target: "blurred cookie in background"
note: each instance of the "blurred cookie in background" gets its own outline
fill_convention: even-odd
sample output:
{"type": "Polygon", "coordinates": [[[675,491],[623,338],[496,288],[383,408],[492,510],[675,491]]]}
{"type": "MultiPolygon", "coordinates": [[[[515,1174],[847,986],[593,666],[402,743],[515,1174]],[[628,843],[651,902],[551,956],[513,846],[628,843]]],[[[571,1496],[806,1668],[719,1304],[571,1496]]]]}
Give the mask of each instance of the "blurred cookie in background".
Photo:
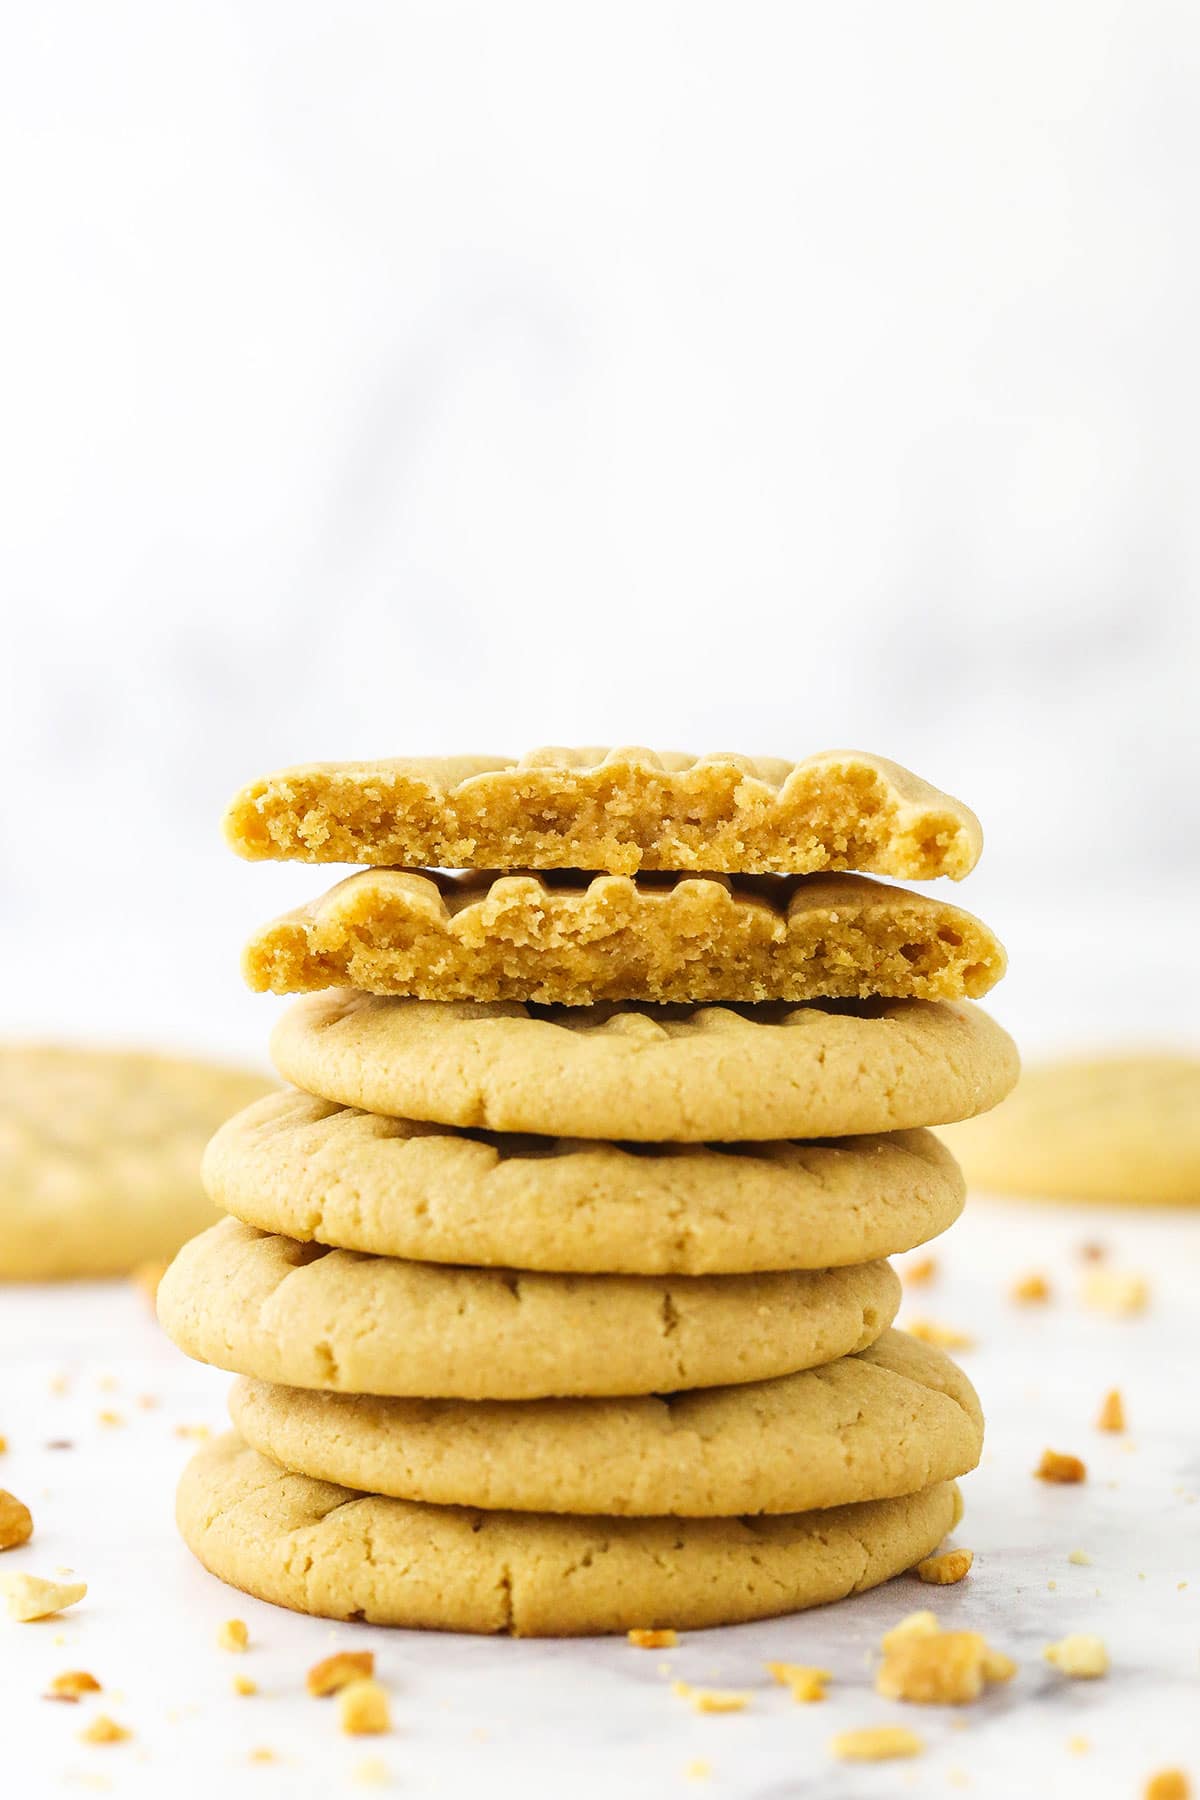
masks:
{"type": "Polygon", "coordinates": [[[198,1178],[205,1141],[230,1114],[273,1089],[271,1078],[251,1071],[153,1053],[78,1046],[14,1043],[0,1046],[0,1279],[41,1280],[126,1274],[140,1263],[169,1259],[185,1241],[214,1222],[215,1211],[198,1178]]]}
{"type": "Polygon", "coordinates": [[[1200,1056],[1177,1052],[1116,1052],[1099,1057],[1063,1059],[1025,1068],[1013,1093],[995,1111],[939,1131],[959,1162],[971,1187],[1002,1194],[1141,1205],[1200,1205],[1200,1056]]]}

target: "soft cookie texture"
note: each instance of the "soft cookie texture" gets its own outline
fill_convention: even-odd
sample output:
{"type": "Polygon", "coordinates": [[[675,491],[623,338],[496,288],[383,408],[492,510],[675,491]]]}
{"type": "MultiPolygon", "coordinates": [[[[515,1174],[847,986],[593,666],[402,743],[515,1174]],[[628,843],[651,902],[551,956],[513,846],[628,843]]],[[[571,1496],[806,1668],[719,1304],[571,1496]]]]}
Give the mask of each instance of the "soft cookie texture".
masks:
{"type": "Polygon", "coordinates": [[[948,1137],[972,1185],[997,1193],[1128,1204],[1200,1205],[1200,1056],[1143,1053],[1091,1059],[1068,1059],[1026,1069],[1014,1093],[993,1115],[956,1128],[948,1137]]]}
{"type": "Polygon", "coordinates": [[[245,1442],[288,1469],[355,1489],[426,1502],[538,1512],[726,1517],[800,1511],[911,1493],[967,1472],[979,1461],[983,1424],[978,1401],[966,1377],[943,1353],[898,1331],[887,1331],[868,1349],[826,1365],[766,1382],[640,1398],[481,1402],[389,1399],[295,1390],[244,1379],[235,1385],[229,1406],[233,1423],[245,1442]]]}
{"type": "Polygon", "coordinates": [[[453,876],[374,868],[351,875],[319,899],[259,929],[246,948],[242,967],[250,987],[282,994],[348,986],[369,992],[439,1000],[515,1000],[582,1005],[601,1000],[639,999],[659,1002],[744,1001],[887,997],[935,999],[979,998],[1004,973],[1004,952],[986,925],[947,902],[852,875],[723,877],[516,874],[453,876]]]}
{"type": "Polygon", "coordinates": [[[473,756],[312,764],[286,769],[246,786],[234,799],[224,820],[227,839],[243,857],[455,869],[570,868],[625,874],[648,870],[786,874],[845,869],[909,879],[967,875],[983,847],[979,822],[965,806],[891,761],[860,751],[828,751],[797,762],[720,753],[701,757],[636,748],[548,748],[517,759],[473,756]]]}
{"type": "Polygon", "coordinates": [[[439,1507],[375,1496],[283,1471],[230,1435],[204,1447],[184,1471],[177,1497],[177,1521],[186,1543],[209,1571],[260,1599],[319,1616],[417,1628],[538,1636],[623,1632],[638,1626],[696,1629],[769,1617],[827,1603],[877,1585],[925,1558],[957,1523],[961,1510],[955,1483],[940,1483],[910,1496],[825,1510],[751,1519],[614,1519],[439,1507]]]}
{"type": "Polygon", "coordinates": [[[867,1346],[890,1324],[899,1304],[899,1282],[886,1262],[822,1271],[710,1277],[571,1275],[444,1267],[300,1244],[226,1219],[184,1248],[158,1286],[159,1317],[167,1333],[189,1356],[279,1384],[354,1393],[475,1399],[530,1399],[556,1395],[642,1394],[758,1380],[826,1362],[867,1346]]]}
{"type": "Polygon", "coordinates": [[[763,1142],[729,1149],[663,1144],[636,1150],[596,1141],[467,1134],[450,1128],[369,1114],[288,1090],[250,1106],[220,1129],[204,1154],[204,1181],[216,1204],[251,1225],[297,1239],[420,1261],[512,1266],[530,1270],[696,1275],[826,1267],[869,1261],[910,1249],[945,1230],[961,1211],[965,1189],[954,1159],[931,1132],[915,1131],[826,1142],[763,1142]]]}
{"type": "Polygon", "coordinates": [[[345,989],[303,998],[284,1014],[272,1035],[272,1056],[283,1075],[312,1094],[371,1111],[490,1130],[609,1139],[692,1142],[854,1135],[944,1123],[973,1115],[1000,1101],[1016,1081],[1019,1059],[1009,1036],[972,1002],[876,1001],[745,1007],[655,1007],[620,1002],[577,1009],[503,1003],[476,1005],[378,997],[345,989]]]}
{"type": "Polygon", "coordinates": [[[0,1278],[34,1280],[125,1274],[140,1261],[168,1259],[188,1237],[214,1222],[214,1209],[200,1185],[200,1161],[205,1141],[223,1119],[273,1087],[269,1077],[189,1059],[77,1046],[14,1043],[0,1046],[0,1278]]]}

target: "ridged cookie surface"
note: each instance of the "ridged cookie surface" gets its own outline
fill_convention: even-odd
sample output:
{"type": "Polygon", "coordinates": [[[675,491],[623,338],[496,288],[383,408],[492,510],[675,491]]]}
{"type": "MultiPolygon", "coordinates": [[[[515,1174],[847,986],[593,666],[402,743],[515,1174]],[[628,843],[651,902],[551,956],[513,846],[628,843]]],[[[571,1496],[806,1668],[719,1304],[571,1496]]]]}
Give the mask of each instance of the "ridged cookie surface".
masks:
{"type": "Polygon", "coordinates": [[[588,1008],[539,1008],[518,1003],[442,1003],[372,996],[345,989],[299,999],[277,1024],[270,1048],[282,1075],[312,1094],[371,1111],[474,1128],[617,1140],[695,1142],[855,1135],[938,1124],[968,1117],[997,1103],[1015,1083],[1018,1067],[1016,1049],[1005,1032],[971,1002],[876,1001],[745,1007],[655,1007],[611,1002],[588,1008]]]}
{"type": "Polygon", "coordinates": [[[374,993],[438,1000],[515,1000],[576,1005],[623,998],[665,1002],[800,1000],[815,998],[979,998],[995,984],[1006,967],[1003,950],[986,925],[950,903],[852,875],[796,877],[640,877],[533,874],[455,876],[374,868],[350,876],[319,899],[264,926],[250,939],[242,969],[251,988],[283,994],[347,986],[374,993]]]}
{"type": "Polygon", "coordinates": [[[943,1353],[900,1332],[888,1330],[868,1349],[829,1364],[766,1382],[637,1398],[480,1402],[389,1399],[303,1391],[242,1379],[229,1399],[232,1422],[246,1442],[285,1468],[366,1492],[434,1503],[532,1511],[622,1515],[733,1516],[800,1511],[910,1493],[968,1472],[978,1461],[984,1428],[978,1401],[966,1377],[943,1353]]]}
{"type": "Polygon", "coordinates": [[[828,751],[795,762],[722,753],[700,757],[642,749],[548,748],[517,759],[470,756],[311,764],[282,770],[242,789],[226,813],[225,832],[233,848],[247,858],[445,868],[570,868],[633,874],[637,869],[787,874],[846,869],[910,879],[967,875],[983,846],[979,822],[967,807],[891,761],[860,751],[828,751]]]}
{"type": "Polygon", "coordinates": [[[230,1435],[202,1448],[184,1471],[177,1497],[177,1523],[186,1542],[204,1566],[230,1584],[267,1601],[318,1616],[416,1628],[525,1636],[561,1636],[622,1632],[635,1627],[701,1628],[765,1618],[835,1601],[882,1583],[928,1555],[962,1516],[956,1484],[942,1483],[906,1497],[806,1513],[729,1520],[611,1519],[438,1507],[371,1495],[283,1471],[230,1435]]]}
{"type": "Polygon", "coordinates": [[[822,1271],[704,1277],[569,1275],[452,1267],[361,1255],[268,1235],[228,1218],[184,1247],[158,1286],[158,1315],[169,1336],[190,1356],[238,1373],[285,1385],[355,1393],[472,1399],[652,1393],[757,1380],[826,1362],[871,1344],[891,1322],[899,1303],[899,1282],[886,1262],[822,1271]]]}
{"type": "Polygon", "coordinates": [[[289,1089],[251,1106],[219,1129],[204,1155],[204,1181],[217,1206],[259,1229],[348,1249],[432,1262],[512,1266],[530,1270],[697,1275],[835,1266],[870,1261],[912,1248],[945,1230],[960,1213],[966,1189],[952,1156],[931,1132],[916,1131],[821,1142],[765,1142],[728,1148],[663,1144],[634,1148],[596,1141],[482,1134],[362,1112],[289,1089]]]}

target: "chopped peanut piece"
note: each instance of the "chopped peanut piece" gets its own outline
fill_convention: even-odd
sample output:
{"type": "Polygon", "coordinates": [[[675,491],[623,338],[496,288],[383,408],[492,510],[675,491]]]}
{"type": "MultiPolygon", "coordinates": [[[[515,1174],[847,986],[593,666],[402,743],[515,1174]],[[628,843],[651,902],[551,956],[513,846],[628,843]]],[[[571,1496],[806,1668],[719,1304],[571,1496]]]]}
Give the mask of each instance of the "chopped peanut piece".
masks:
{"type": "Polygon", "coordinates": [[[103,1426],[113,1428],[122,1426],[124,1422],[122,1415],[113,1409],[103,1409],[98,1414],[98,1423],[103,1426]]]}
{"type": "Polygon", "coordinates": [[[52,1679],[46,1692],[44,1698],[73,1703],[77,1703],[83,1694],[101,1691],[101,1684],[87,1671],[67,1671],[52,1679]]]}
{"type": "Polygon", "coordinates": [[[633,1628],[628,1631],[627,1636],[628,1641],[632,1646],[643,1649],[659,1649],[676,1647],[679,1641],[677,1632],[671,1628],[633,1628]]]}
{"type": "Polygon", "coordinates": [[[965,1704],[978,1698],[987,1682],[1007,1680],[1015,1673],[1015,1663],[991,1649],[981,1634],[969,1630],[910,1636],[887,1650],[874,1684],[882,1696],[922,1704],[965,1704]]]}
{"type": "Polygon", "coordinates": [[[1109,1661],[1106,1646],[1099,1637],[1083,1634],[1073,1634],[1047,1647],[1044,1653],[1045,1660],[1057,1667],[1066,1675],[1073,1678],[1095,1678],[1108,1673],[1109,1661]]]}
{"type": "Polygon", "coordinates": [[[1092,1558],[1085,1550],[1078,1548],[1070,1552],[1067,1559],[1069,1563],[1079,1566],[1091,1566],[1092,1558]]]}
{"type": "Polygon", "coordinates": [[[307,1693],[315,1697],[329,1696],[355,1681],[368,1681],[373,1677],[375,1664],[374,1653],[369,1651],[357,1652],[344,1651],[335,1653],[312,1666],[306,1674],[307,1693]]]}
{"type": "Polygon", "coordinates": [[[831,1672],[821,1668],[784,1662],[768,1662],[765,1666],[776,1682],[789,1688],[793,1700],[799,1703],[821,1702],[826,1698],[825,1687],[832,1678],[831,1672]]]}
{"type": "Polygon", "coordinates": [[[358,1679],[351,1681],[338,1691],[337,1702],[341,1730],[348,1735],[374,1735],[388,1732],[391,1727],[390,1711],[386,1691],[372,1679],[358,1679]]]}
{"type": "Polygon", "coordinates": [[[973,1551],[966,1549],[952,1549],[926,1558],[916,1565],[915,1572],[922,1582],[937,1585],[950,1585],[961,1581],[971,1569],[973,1562],[973,1551]]]}
{"type": "Polygon", "coordinates": [[[1012,1299],[1019,1304],[1031,1304],[1044,1303],[1050,1299],[1052,1290],[1046,1278],[1041,1273],[1033,1272],[1017,1280],[1010,1290],[1012,1299]]]}
{"type": "Polygon", "coordinates": [[[1160,1770],[1148,1778],[1144,1791],[1144,1800],[1190,1800],[1192,1791],[1190,1782],[1184,1771],[1177,1768],[1160,1770]]]}
{"type": "Polygon", "coordinates": [[[238,1675],[233,1678],[232,1687],[236,1695],[247,1697],[257,1695],[259,1690],[256,1682],[250,1678],[243,1675],[238,1675]]]}
{"type": "Polygon", "coordinates": [[[967,1349],[973,1347],[975,1340],[970,1335],[955,1328],[926,1319],[917,1319],[909,1322],[905,1328],[910,1335],[925,1343],[944,1349],[967,1349]]]}
{"type": "Polygon", "coordinates": [[[79,1734],[79,1741],[96,1744],[105,1744],[121,1742],[130,1739],[133,1734],[131,1730],[121,1725],[106,1714],[97,1714],[79,1734]]]}
{"type": "Polygon", "coordinates": [[[881,1640],[881,1648],[885,1654],[897,1645],[902,1643],[913,1637],[926,1637],[939,1633],[940,1627],[936,1616],[931,1610],[920,1610],[907,1615],[884,1635],[881,1640]]]}
{"type": "Polygon", "coordinates": [[[276,1752],[271,1748],[263,1746],[254,1748],[249,1752],[248,1761],[257,1764],[271,1764],[278,1760],[276,1752]]]}
{"type": "Polygon", "coordinates": [[[684,1773],[685,1777],[692,1781],[701,1781],[709,1779],[712,1772],[711,1765],[706,1759],[693,1759],[685,1766],[684,1773]]]}
{"type": "Polygon", "coordinates": [[[1085,1278],[1082,1293],[1083,1303],[1090,1308],[1116,1316],[1131,1316],[1145,1311],[1150,1297],[1149,1285],[1145,1277],[1138,1274],[1098,1267],[1090,1270],[1085,1278]]]}
{"type": "Polygon", "coordinates": [[[1112,1433],[1120,1433],[1126,1429],[1126,1417],[1123,1400],[1120,1390],[1113,1389],[1106,1392],[1096,1423],[1099,1430],[1112,1433]]]}
{"type": "Polygon", "coordinates": [[[8,1491],[0,1488],[0,1551],[16,1547],[28,1541],[32,1534],[33,1522],[28,1507],[8,1491]]]}
{"type": "Polygon", "coordinates": [[[1043,1451],[1039,1464],[1034,1472],[1036,1477],[1047,1482],[1059,1484],[1077,1484],[1086,1480],[1086,1466],[1080,1458],[1070,1454],[1060,1453],[1048,1448],[1043,1451]]]}
{"type": "Polygon", "coordinates": [[[905,1286],[919,1286],[926,1285],[933,1281],[939,1271],[935,1257],[927,1256],[917,1261],[909,1264],[902,1269],[901,1277],[905,1286]]]}
{"type": "Polygon", "coordinates": [[[719,1714],[740,1712],[748,1706],[749,1694],[729,1690],[697,1689],[685,1682],[678,1681],[672,1684],[672,1691],[676,1696],[687,1699],[696,1712],[719,1714]]]}
{"type": "Polygon", "coordinates": [[[389,1779],[389,1771],[387,1765],[379,1758],[366,1758],[359,1762],[352,1771],[352,1780],[363,1785],[385,1785],[389,1779]]]}
{"type": "Polygon", "coordinates": [[[0,1432],[0,1455],[6,1452],[8,1448],[8,1442],[6,1437],[0,1432]]]}
{"type": "Polygon", "coordinates": [[[6,1594],[9,1615],[22,1622],[28,1622],[50,1616],[80,1601],[87,1594],[87,1584],[83,1582],[61,1583],[23,1573],[0,1577],[0,1590],[6,1594]]]}
{"type": "Polygon", "coordinates": [[[218,1628],[216,1639],[218,1647],[229,1652],[245,1652],[248,1642],[248,1630],[244,1621],[235,1618],[224,1621],[218,1628]]]}
{"type": "Polygon", "coordinates": [[[923,1740],[907,1728],[883,1726],[846,1731],[838,1734],[830,1740],[829,1751],[835,1759],[848,1761],[879,1761],[912,1757],[920,1754],[924,1747],[923,1740]]]}

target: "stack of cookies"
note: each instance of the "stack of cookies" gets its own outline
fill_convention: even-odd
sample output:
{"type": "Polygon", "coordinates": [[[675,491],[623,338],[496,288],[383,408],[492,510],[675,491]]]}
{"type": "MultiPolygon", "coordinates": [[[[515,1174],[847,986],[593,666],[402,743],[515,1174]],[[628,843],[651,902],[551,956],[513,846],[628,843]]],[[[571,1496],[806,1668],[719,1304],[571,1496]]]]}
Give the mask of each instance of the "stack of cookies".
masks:
{"type": "Polygon", "coordinates": [[[878,1584],[928,1555],[960,1517],[956,1478],[978,1462],[983,1422],[971,1384],[942,1352],[891,1329],[900,1288],[887,1260],[950,1226],[965,1197],[955,1161],[928,1129],[994,1106],[1017,1077],[1012,1042],[972,1001],[1003,973],[1003,952],[985,925],[951,905],[865,878],[963,876],[978,858],[980,827],[966,808],[887,761],[848,751],[788,762],[552,749],[513,762],[485,758],[304,766],[255,783],[233,802],[227,833],[244,856],[372,865],[255,935],[244,963],[252,986],[305,997],[281,1018],[271,1049],[290,1090],[255,1103],[218,1131],[204,1164],[209,1195],[230,1215],[182,1251],[159,1288],[162,1323],[184,1351],[240,1375],[230,1405],[237,1433],[203,1449],[183,1476],[177,1510],[183,1536],[207,1568],[250,1593],[308,1613],[433,1629],[562,1634],[729,1624],[824,1603],[878,1584]]]}

